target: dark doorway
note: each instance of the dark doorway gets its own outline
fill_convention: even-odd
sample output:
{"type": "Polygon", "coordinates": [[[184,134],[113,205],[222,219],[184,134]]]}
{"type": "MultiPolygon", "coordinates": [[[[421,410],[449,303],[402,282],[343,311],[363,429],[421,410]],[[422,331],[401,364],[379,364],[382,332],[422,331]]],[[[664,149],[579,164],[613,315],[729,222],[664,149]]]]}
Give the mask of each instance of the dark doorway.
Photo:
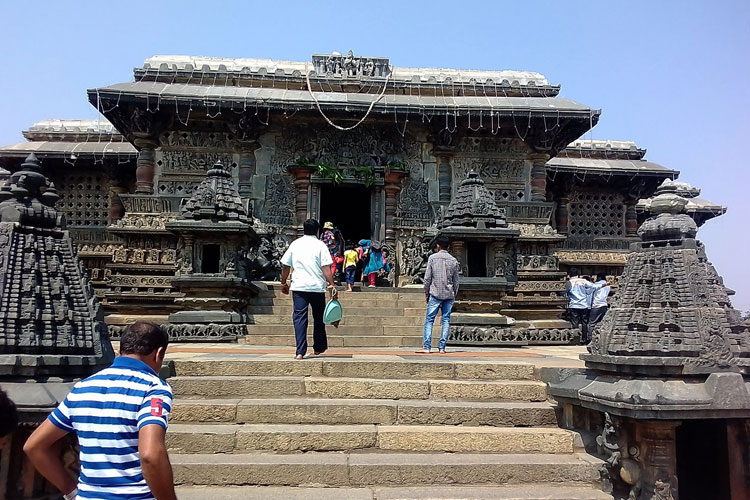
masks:
{"type": "Polygon", "coordinates": [[[219,273],[220,255],[220,245],[212,244],[204,244],[202,250],[201,271],[202,273],[211,274],[219,273]]]}
{"type": "Polygon", "coordinates": [[[356,244],[360,239],[371,239],[371,197],[370,190],[363,186],[346,186],[325,184],[320,187],[320,221],[321,227],[325,222],[330,221],[340,230],[345,240],[356,244]]]}
{"type": "Polygon", "coordinates": [[[469,277],[487,277],[486,252],[486,243],[480,242],[467,242],[467,253],[468,273],[469,277]]]}
{"type": "Polygon", "coordinates": [[[680,500],[730,500],[728,451],[727,442],[726,421],[719,419],[714,420],[686,420],[676,429],[677,476],[680,500]]]}

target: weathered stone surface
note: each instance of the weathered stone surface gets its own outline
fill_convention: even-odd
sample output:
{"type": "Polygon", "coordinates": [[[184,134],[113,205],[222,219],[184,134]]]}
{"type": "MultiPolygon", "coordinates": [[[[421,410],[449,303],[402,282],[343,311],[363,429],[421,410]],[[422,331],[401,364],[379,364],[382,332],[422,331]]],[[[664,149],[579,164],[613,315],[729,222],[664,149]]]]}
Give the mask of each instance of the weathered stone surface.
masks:
{"type": "Polygon", "coordinates": [[[577,483],[592,483],[598,479],[596,465],[580,459],[578,455],[565,456],[542,454],[430,454],[408,454],[392,453],[390,454],[356,454],[349,457],[350,485],[361,485],[474,484],[510,484],[544,482],[571,485],[577,483]]]}
{"type": "MultiPolygon", "coordinates": [[[[185,486],[176,488],[177,497],[183,500],[235,500],[239,499],[250,500],[375,500],[371,488],[306,488],[294,487],[250,486],[239,487],[231,486],[224,487],[208,486],[185,486]]],[[[598,497],[591,497],[591,500],[598,500],[598,497]]]]}
{"type": "Polygon", "coordinates": [[[546,385],[540,382],[524,381],[483,381],[479,382],[471,381],[430,381],[430,394],[433,398],[448,399],[485,400],[542,401],[547,399],[546,385]]]}
{"type": "Polygon", "coordinates": [[[398,403],[398,424],[407,424],[440,425],[537,426],[548,426],[557,424],[554,408],[548,403],[501,402],[421,401],[403,401],[398,403]]]}
{"type": "Polygon", "coordinates": [[[218,397],[236,397],[294,395],[302,395],[305,391],[305,383],[303,377],[242,377],[220,376],[203,376],[199,377],[175,377],[168,380],[176,397],[185,396],[218,397]]]}
{"type": "Polygon", "coordinates": [[[562,429],[465,427],[461,426],[456,427],[436,426],[400,425],[398,426],[379,426],[377,434],[378,440],[378,448],[385,450],[393,450],[427,452],[432,451],[459,452],[509,453],[573,453],[573,433],[562,429]]]}
{"type": "Polygon", "coordinates": [[[317,395],[330,398],[360,398],[383,399],[426,399],[429,395],[429,382],[421,380],[386,380],[355,378],[344,378],[336,379],[311,377],[305,379],[306,394],[317,395]]]}
{"type": "Polygon", "coordinates": [[[500,363],[492,362],[473,361],[469,362],[455,362],[455,378],[460,379],[502,379],[507,380],[524,379],[531,380],[535,379],[534,368],[533,364],[513,363],[500,363]]]}
{"type": "Polygon", "coordinates": [[[222,399],[200,400],[180,399],[176,400],[169,417],[171,423],[188,422],[234,422],[237,418],[237,406],[240,401],[239,399],[222,399]]]}
{"type": "Polygon", "coordinates": [[[213,359],[205,361],[175,361],[175,372],[181,376],[197,376],[201,375],[218,376],[321,376],[323,360],[306,360],[303,364],[293,359],[283,360],[278,359],[272,360],[255,359],[237,360],[217,360],[213,359]]]}
{"type": "Polygon", "coordinates": [[[387,400],[375,400],[307,399],[297,400],[293,399],[281,400],[243,400],[237,408],[237,421],[248,423],[346,424],[390,424],[396,422],[397,407],[395,402],[387,400]]]}
{"type": "Polygon", "coordinates": [[[238,426],[226,425],[203,425],[171,424],[166,436],[166,443],[169,450],[174,453],[232,453],[235,449],[235,436],[238,426]]]}
{"type": "Polygon", "coordinates": [[[376,427],[372,425],[298,425],[280,425],[259,424],[255,425],[245,425],[237,432],[236,451],[263,450],[272,450],[278,452],[301,451],[341,451],[375,447],[377,443],[376,427]]]}
{"type": "Polygon", "coordinates": [[[185,455],[174,454],[170,457],[174,471],[174,484],[199,485],[310,485],[345,486],[349,484],[347,469],[347,455],[338,453],[311,453],[286,455],[260,454],[210,455],[203,454],[185,455]]]}

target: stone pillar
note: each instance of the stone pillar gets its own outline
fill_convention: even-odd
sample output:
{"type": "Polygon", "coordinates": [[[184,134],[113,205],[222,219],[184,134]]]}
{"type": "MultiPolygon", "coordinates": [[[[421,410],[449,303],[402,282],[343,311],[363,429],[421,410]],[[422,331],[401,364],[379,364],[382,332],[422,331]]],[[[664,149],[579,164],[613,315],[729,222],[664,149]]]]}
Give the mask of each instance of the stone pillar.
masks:
{"type": "Polygon", "coordinates": [[[372,218],[371,237],[375,239],[381,239],[381,229],[383,222],[381,210],[381,204],[383,188],[379,185],[375,185],[373,188],[373,200],[371,204],[372,210],[372,218]]]}
{"type": "Polygon", "coordinates": [[[109,189],[109,200],[108,215],[109,223],[112,223],[122,218],[125,213],[125,208],[119,195],[125,193],[127,190],[123,187],[114,183],[114,180],[109,189]]]}
{"type": "Polygon", "coordinates": [[[465,253],[465,245],[463,241],[457,240],[451,241],[451,252],[454,257],[458,260],[460,273],[462,275],[468,275],[467,259],[465,253]]]}
{"type": "Polygon", "coordinates": [[[385,202],[385,243],[395,250],[396,237],[395,224],[395,215],[398,203],[398,198],[401,188],[401,182],[407,173],[396,171],[391,171],[386,174],[385,179],[385,184],[384,188],[386,197],[385,202]]]}
{"type": "Polygon", "coordinates": [[[154,141],[149,139],[136,139],[135,142],[136,147],[140,148],[139,154],[137,159],[136,178],[136,193],[143,194],[154,194],[155,158],[155,150],[158,144],[154,141]]]}
{"type": "Polygon", "coordinates": [[[637,236],[638,224],[637,219],[636,206],[637,200],[628,199],[625,203],[625,226],[626,236],[635,237],[637,236]]]}
{"type": "Polygon", "coordinates": [[[654,496],[654,490],[671,491],[674,500],[678,500],[678,495],[676,453],[676,428],[680,425],[680,421],[638,421],[637,434],[643,466],[642,470],[643,478],[643,490],[641,494],[643,498],[670,498],[666,497],[654,496]]]}
{"type": "Polygon", "coordinates": [[[531,201],[546,201],[546,163],[549,159],[549,155],[543,154],[532,155],[531,184],[531,201]]]}
{"type": "Polygon", "coordinates": [[[438,173],[439,195],[439,201],[449,203],[452,198],[452,169],[450,163],[450,157],[444,154],[438,155],[438,173]]]}
{"type": "Polygon", "coordinates": [[[308,206],[309,194],[309,189],[311,181],[311,176],[315,169],[313,167],[295,166],[289,169],[295,177],[294,184],[296,193],[295,204],[295,216],[298,227],[298,233],[302,234],[302,225],[309,216],[308,206]]]}
{"type": "Polygon", "coordinates": [[[568,222],[569,212],[569,197],[561,197],[556,200],[557,201],[557,205],[555,213],[555,222],[558,233],[567,235],[569,232],[569,226],[568,222]]]}
{"type": "Polygon", "coordinates": [[[256,172],[256,164],[255,151],[260,146],[256,143],[241,143],[236,149],[239,156],[238,165],[238,192],[242,198],[250,198],[252,191],[252,179],[256,172]]]}

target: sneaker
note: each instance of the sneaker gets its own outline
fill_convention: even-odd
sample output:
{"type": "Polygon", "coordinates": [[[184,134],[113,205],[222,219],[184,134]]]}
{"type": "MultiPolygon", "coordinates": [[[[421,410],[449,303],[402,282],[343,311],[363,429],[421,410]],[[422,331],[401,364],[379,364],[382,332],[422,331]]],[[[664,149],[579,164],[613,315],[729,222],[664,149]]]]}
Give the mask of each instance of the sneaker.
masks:
{"type": "Polygon", "coordinates": [[[415,352],[418,354],[431,354],[431,350],[429,349],[423,349],[415,352]]]}

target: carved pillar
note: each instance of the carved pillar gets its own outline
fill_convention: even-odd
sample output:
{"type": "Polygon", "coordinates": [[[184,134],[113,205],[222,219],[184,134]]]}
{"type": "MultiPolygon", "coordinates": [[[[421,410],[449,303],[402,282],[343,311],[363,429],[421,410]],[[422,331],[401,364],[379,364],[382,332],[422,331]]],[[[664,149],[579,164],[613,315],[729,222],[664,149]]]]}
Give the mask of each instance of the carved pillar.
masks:
{"type": "Polygon", "coordinates": [[[625,224],[626,236],[630,236],[633,237],[637,236],[638,224],[637,218],[636,207],[637,200],[627,199],[625,203],[625,224]]]}
{"type": "Polygon", "coordinates": [[[531,201],[546,201],[546,163],[549,159],[549,155],[543,154],[532,155],[531,184],[531,201]]]}
{"type": "Polygon", "coordinates": [[[568,219],[569,215],[569,199],[567,196],[557,198],[557,205],[555,215],[555,222],[558,233],[567,235],[569,231],[568,219]]]}
{"type": "Polygon", "coordinates": [[[250,198],[252,190],[252,178],[256,171],[256,164],[255,151],[259,145],[254,143],[241,143],[236,149],[239,156],[238,165],[238,192],[242,198],[250,198]]]}
{"type": "Polygon", "coordinates": [[[638,421],[638,441],[641,451],[643,466],[643,498],[669,498],[667,497],[653,496],[655,490],[670,491],[674,500],[678,500],[678,493],[676,461],[676,428],[681,423],[677,421],[638,421]]]}
{"type": "Polygon", "coordinates": [[[141,148],[137,159],[136,178],[136,193],[145,194],[153,194],[154,190],[155,160],[155,150],[158,143],[150,139],[139,139],[134,140],[136,147],[141,148]]]}
{"type": "Polygon", "coordinates": [[[386,174],[385,179],[385,184],[384,188],[386,197],[385,202],[385,243],[395,249],[396,238],[395,223],[395,215],[398,203],[398,196],[401,189],[401,182],[407,173],[395,171],[391,171],[386,174]]]}
{"type": "Polygon", "coordinates": [[[372,219],[371,236],[376,239],[381,239],[381,228],[383,223],[381,211],[381,203],[383,188],[379,185],[375,185],[373,189],[373,199],[371,204],[372,210],[372,219]]]}
{"type": "Polygon", "coordinates": [[[299,233],[301,234],[301,227],[304,222],[309,216],[308,206],[309,194],[309,189],[311,181],[311,176],[315,169],[313,167],[295,166],[289,169],[295,177],[294,184],[296,193],[295,204],[295,215],[299,233]]]}
{"type": "Polygon", "coordinates": [[[445,154],[438,155],[438,172],[439,194],[439,201],[449,203],[452,197],[452,169],[450,163],[450,156],[445,154]]]}
{"type": "Polygon", "coordinates": [[[451,254],[458,260],[459,264],[460,274],[463,275],[468,275],[467,261],[465,253],[465,243],[459,240],[455,240],[451,242],[451,254]]]}

